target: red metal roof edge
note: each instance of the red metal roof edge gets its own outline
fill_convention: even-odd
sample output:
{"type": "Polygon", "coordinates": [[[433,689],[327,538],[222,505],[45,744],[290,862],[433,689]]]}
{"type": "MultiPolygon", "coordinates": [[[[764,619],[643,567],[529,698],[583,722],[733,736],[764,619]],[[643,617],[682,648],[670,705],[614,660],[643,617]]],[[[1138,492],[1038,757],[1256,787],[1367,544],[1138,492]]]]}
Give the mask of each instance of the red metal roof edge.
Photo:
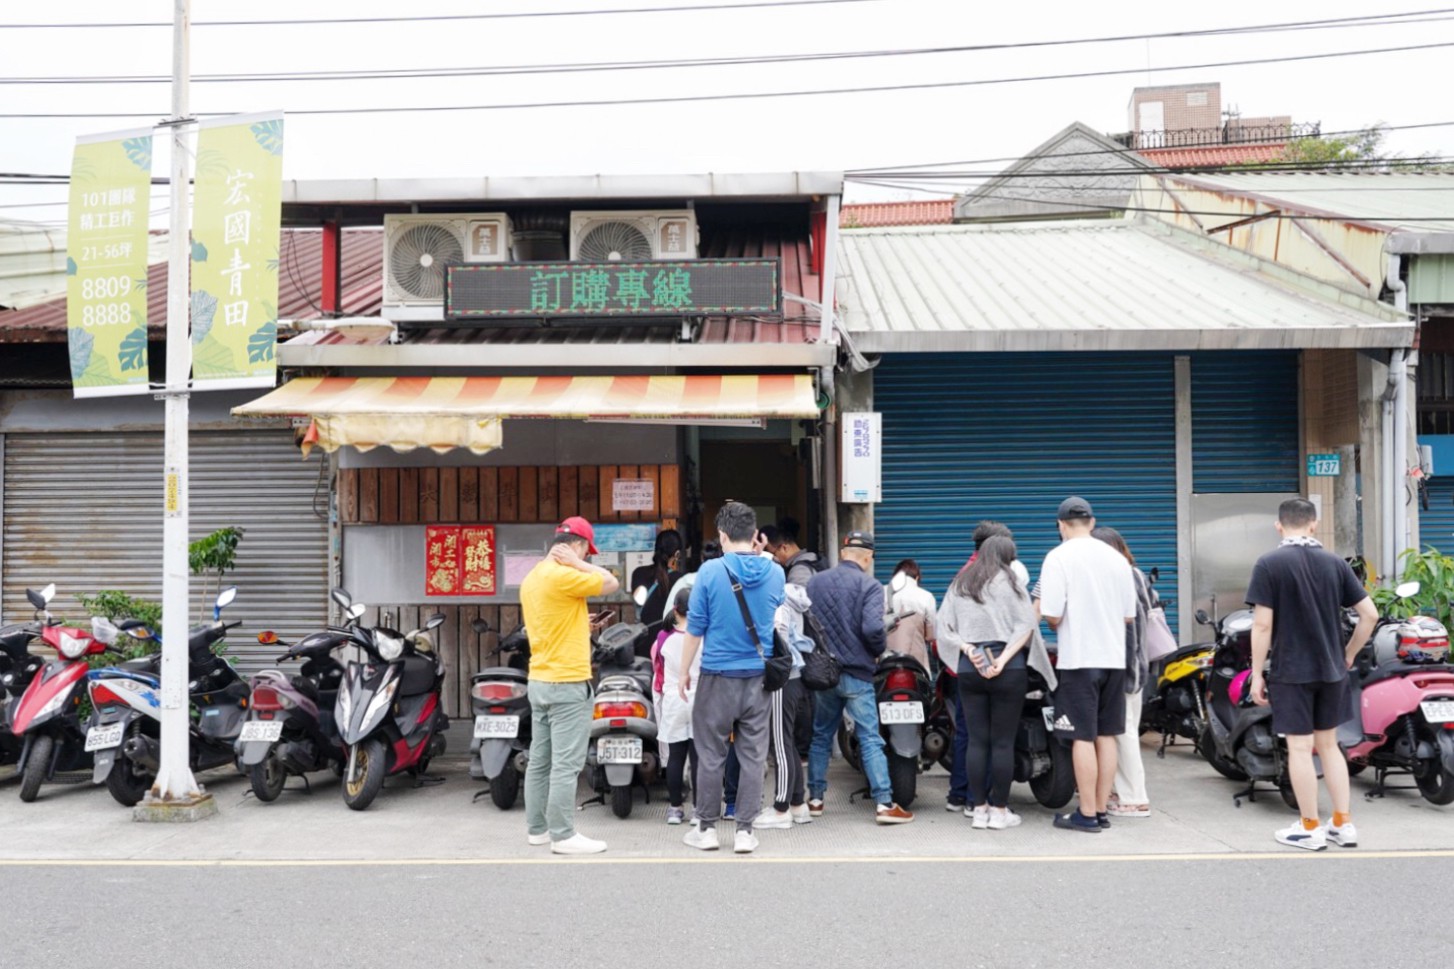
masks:
{"type": "Polygon", "coordinates": [[[870,228],[905,225],[945,224],[953,223],[954,199],[943,199],[847,204],[840,209],[840,228],[870,228]]]}

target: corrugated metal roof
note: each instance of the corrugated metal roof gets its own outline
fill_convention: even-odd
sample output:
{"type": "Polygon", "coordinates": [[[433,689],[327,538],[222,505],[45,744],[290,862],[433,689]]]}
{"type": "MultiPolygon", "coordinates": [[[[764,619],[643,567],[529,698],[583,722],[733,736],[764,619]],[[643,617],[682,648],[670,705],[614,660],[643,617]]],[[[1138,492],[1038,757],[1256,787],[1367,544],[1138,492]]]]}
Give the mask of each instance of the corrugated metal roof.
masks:
{"type": "Polygon", "coordinates": [[[1287,146],[1285,142],[1254,144],[1230,144],[1150,149],[1138,149],[1137,153],[1157,165],[1170,168],[1255,164],[1276,161],[1287,146]]]}
{"type": "MultiPolygon", "coordinates": [[[[284,229],[280,240],[279,297],[279,318],[285,320],[315,317],[321,296],[322,268],[321,230],[284,229]]],[[[377,313],[382,290],[382,231],[369,229],[344,231],[342,251],[342,309],[347,314],[377,313]]],[[[0,314],[0,343],[64,341],[66,333],[66,298],[63,294],[26,308],[0,314]]],[[[167,264],[158,260],[148,267],[148,332],[159,336],[166,327],[167,264]]],[[[165,235],[153,236],[152,259],[165,259],[165,235]]]]}
{"type": "Polygon", "coordinates": [[[1454,232],[1454,173],[1432,172],[1427,173],[1399,172],[1393,173],[1251,172],[1244,173],[1176,175],[1178,181],[1264,200],[1289,210],[1415,232],[1454,232]]]}
{"type": "Polygon", "coordinates": [[[926,200],[872,203],[859,203],[843,205],[840,211],[840,226],[846,228],[865,228],[907,225],[946,224],[953,222],[955,200],[951,198],[926,200]]]}
{"type": "Polygon", "coordinates": [[[840,300],[847,326],[862,351],[1267,348],[1298,347],[1406,346],[1412,336],[1412,324],[1390,307],[1348,294],[1219,244],[1148,221],[1087,221],[986,226],[952,226],[844,231],[843,241],[847,293],[840,300]]]}

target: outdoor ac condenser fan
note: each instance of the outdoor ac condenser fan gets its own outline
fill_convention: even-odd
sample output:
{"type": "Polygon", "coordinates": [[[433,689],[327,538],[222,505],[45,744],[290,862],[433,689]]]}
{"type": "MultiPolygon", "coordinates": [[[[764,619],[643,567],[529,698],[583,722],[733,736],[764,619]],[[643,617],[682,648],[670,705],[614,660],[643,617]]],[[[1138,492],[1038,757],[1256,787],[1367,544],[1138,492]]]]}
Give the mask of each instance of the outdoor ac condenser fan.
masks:
{"type": "Polygon", "coordinates": [[[463,258],[463,249],[460,241],[448,227],[426,224],[412,225],[396,239],[389,254],[389,272],[394,285],[414,300],[441,300],[444,292],[444,266],[449,263],[460,263],[463,258]]]}
{"type": "Polygon", "coordinates": [[[609,262],[619,261],[634,262],[651,260],[654,254],[650,240],[636,227],[624,222],[604,222],[590,229],[578,246],[577,258],[584,261],[609,262]]]}

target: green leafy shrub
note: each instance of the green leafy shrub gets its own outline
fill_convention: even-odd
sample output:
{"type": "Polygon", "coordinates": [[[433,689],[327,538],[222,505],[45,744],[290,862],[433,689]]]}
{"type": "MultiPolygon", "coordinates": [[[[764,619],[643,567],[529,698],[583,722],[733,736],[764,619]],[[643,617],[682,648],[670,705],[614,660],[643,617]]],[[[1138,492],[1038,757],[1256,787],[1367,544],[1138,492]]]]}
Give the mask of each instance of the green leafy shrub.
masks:
{"type": "Polygon", "coordinates": [[[1400,555],[1401,574],[1395,585],[1417,581],[1421,589],[1414,597],[1399,600],[1393,587],[1380,587],[1371,593],[1380,615],[1400,619],[1420,614],[1435,617],[1448,628],[1451,624],[1451,605],[1454,601],[1454,558],[1428,546],[1423,552],[1410,548],[1400,555]]]}
{"type": "MultiPolygon", "coordinates": [[[[153,631],[160,631],[162,610],[159,603],[134,597],[118,590],[104,590],[91,595],[77,595],[77,599],[89,616],[102,616],[117,622],[127,619],[143,620],[153,631]]],[[[156,643],[124,634],[117,639],[116,648],[123,652],[124,657],[118,657],[114,654],[104,654],[90,657],[90,665],[94,668],[112,665],[122,658],[131,659],[146,655],[156,651],[156,643]]]]}
{"type": "Polygon", "coordinates": [[[199,593],[200,619],[210,618],[211,604],[217,593],[221,590],[223,577],[235,568],[236,549],[243,537],[244,529],[236,527],[227,527],[216,531],[189,545],[189,566],[192,574],[204,577],[199,593]]]}

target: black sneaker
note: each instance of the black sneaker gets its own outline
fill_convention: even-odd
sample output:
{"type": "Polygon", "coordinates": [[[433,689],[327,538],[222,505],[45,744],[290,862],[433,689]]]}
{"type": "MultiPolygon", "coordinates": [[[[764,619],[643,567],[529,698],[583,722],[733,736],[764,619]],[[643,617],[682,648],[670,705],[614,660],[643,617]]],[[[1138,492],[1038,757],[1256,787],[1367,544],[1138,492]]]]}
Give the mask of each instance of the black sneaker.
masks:
{"type": "Polygon", "coordinates": [[[1096,821],[1099,827],[1104,829],[1111,827],[1111,822],[1108,813],[1104,812],[1098,812],[1096,816],[1096,821]]]}
{"type": "Polygon", "coordinates": [[[1101,829],[1100,825],[1095,818],[1085,816],[1078,810],[1065,814],[1056,814],[1053,823],[1055,827],[1069,830],[1073,830],[1088,833],[1100,833],[1101,829]]]}

